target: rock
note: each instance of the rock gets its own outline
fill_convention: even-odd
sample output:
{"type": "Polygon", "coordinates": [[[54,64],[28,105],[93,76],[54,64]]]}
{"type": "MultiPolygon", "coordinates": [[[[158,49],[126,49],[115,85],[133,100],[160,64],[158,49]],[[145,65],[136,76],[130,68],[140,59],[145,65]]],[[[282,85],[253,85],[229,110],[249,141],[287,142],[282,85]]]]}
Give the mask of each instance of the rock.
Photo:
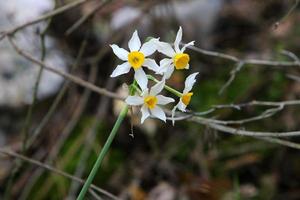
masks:
{"type": "MultiPolygon", "coordinates": [[[[16,53],[6,39],[0,42],[0,83],[1,87],[0,94],[0,106],[18,107],[32,102],[32,97],[34,85],[38,74],[39,68],[16,53]]],[[[54,1],[50,0],[39,1],[31,0],[12,0],[8,1],[0,1],[0,30],[6,30],[34,19],[46,12],[53,9],[54,5],[54,1]]],[[[43,31],[46,24],[46,21],[35,25],[30,26],[16,34],[15,40],[18,45],[39,60],[41,56],[40,38],[36,30],[43,31]]],[[[50,72],[44,71],[42,77],[38,91],[38,98],[42,99],[54,94],[59,88],[63,80],[64,79],[50,72]]],[[[58,50],[57,45],[54,39],[49,37],[45,37],[46,55],[45,62],[48,64],[61,70],[66,70],[65,56],[58,50]]]]}
{"type": "Polygon", "coordinates": [[[112,17],[111,24],[111,28],[116,31],[132,23],[136,20],[140,20],[138,29],[141,35],[145,37],[146,36],[153,32],[155,35],[155,30],[151,30],[151,27],[162,29],[163,33],[168,32],[168,26],[163,26],[165,22],[171,20],[175,21],[178,20],[178,26],[182,26],[185,33],[189,33],[188,38],[191,40],[195,40],[202,46],[209,46],[209,36],[213,29],[215,25],[216,20],[218,17],[223,4],[223,0],[192,0],[188,1],[177,1],[170,3],[162,3],[154,6],[148,14],[143,13],[140,8],[128,6],[124,6],[114,12],[112,17]],[[158,19],[160,23],[157,27],[157,19],[158,19]]]}

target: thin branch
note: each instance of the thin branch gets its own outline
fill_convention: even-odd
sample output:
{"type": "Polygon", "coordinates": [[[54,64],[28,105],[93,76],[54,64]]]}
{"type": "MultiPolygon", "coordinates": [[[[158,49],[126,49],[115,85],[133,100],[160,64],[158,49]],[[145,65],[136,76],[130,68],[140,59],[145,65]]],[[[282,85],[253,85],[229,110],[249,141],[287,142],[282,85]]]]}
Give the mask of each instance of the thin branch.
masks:
{"type": "MultiPolygon", "coordinates": [[[[235,104],[213,105],[212,108],[211,108],[206,111],[198,112],[194,112],[190,110],[187,111],[190,117],[184,116],[182,116],[177,119],[175,117],[175,121],[178,120],[183,120],[189,118],[193,116],[201,116],[205,115],[210,114],[216,111],[216,110],[223,109],[231,108],[232,109],[240,110],[244,107],[255,106],[266,106],[275,107],[277,108],[272,108],[265,111],[267,113],[263,113],[264,116],[266,116],[266,114],[270,114],[271,111],[275,111],[277,112],[281,110],[285,107],[287,106],[300,105],[300,100],[281,101],[277,102],[265,101],[260,101],[252,100],[254,101],[244,103],[236,104],[235,104]]],[[[252,121],[251,118],[247,118],[249,119],[243,119],[247,121],[252,121]]],[[[300,78],[298,77],[297,77],[299,80],[300,82],[300,78]]],[[[253,119],[255,118],[257,117],[253,117],[253,119]]]]}
{"type": "Polygon", "coordinates": [[[99,200],[103,200],[95,191],[91,190],[89,190],[89,193],[94,199],[99,200]]]}
{"type": "Polygon", "coordinates": [[[37,18],[33,20],[20,25],[13,28],[13,29],[6,31],[2,31],[0,36],[0,40],[1,40],[6,36],[11,36],[17,32],[18,31],[29,26],[40,22],[48,19],[56,15],[60,14],[64,12],[80,5],[90,0],[77,0],[61,7],[37,18]]]}
{"type": "Polygon", "coordinates": [[[228,60],[235,62],[240,62],[240,59],[234,56],[227,54],[221,53],[219,52],[206,50],[198,47],[192,46],[188,46],[187,48],[195,51],[196,52],[200,53],[201,54],[213,57],[216,57],[228,60]]]}
{"type": "Polygon", "coordinates": [[[268,137],[258,137],[260,138],[256,138],[262,140],[272,143],[274,143],[279,144],[285,146],[296,149],[300,149],[300,144],[292,142],[289,141],[276,138],[268,137]]]}
{"type": "Polygon", "coordinates": [[[193,46],[190,46],[186,48],[188,48],[204,55],[221,58],[227,60],[232,61],[238,63],[242,62],[246,65],[251,65],[249,64],[256,65],[274,66],[281,67],[279,66],[286,67],[291,67],[300,66],[300,62],[298,61],[291,62],[289,61],[276,61],[268,60],[250,59],[241,59],[237,57],[231,55],[218,52],[205,50],[201,48],[193,46]]]}
{"type": "Polygon", "coordinates": [[[281,101],[277,102],[269,101],[258,101],[254,100],[249,102],[237,104],[218,105],[214,105],[213,108],[220,109],[229,108],[233,108],[239,110],[243,107],[254,106],[272,106],[277,107],[282,106],[286,107],[284,106],[300,105],[300,100],[295,100],[281,101]]]}
{"type": "Polygon", "coordinates": [[[200,124],[208,126],[214,129],[219,131],[228,133],[236,135],[248,136],[255,137],[291,137],[300,136],[300,131],[280,132],[269,132],[251,131],[234,128],[227,126],[219,124],[214,123],[212,119],[209,119],[201,117],[193,117],[189,119],[189,120],[200,124]]]}
{"type": "MultiPolygon", "coordinates": [[[[252,119],[246,119],[243,121],[226,121],[216,120],[208,118],[198,117],[200,116],[194,116],[191,114],[182,114],[181,116],[173,118],[167,118],[168,120],[172,120],[179,121],[186,120],[198,123],[209,127],[219,131],[228,133],[236,135],[246,136],[257,137],[293,137],[300,136],[300,131],[280,132],[270,132],[250,131],[226,126],[226,124],[235,124],[244,123],[248,121],[258,120],[254,118],[252,119]]],[[[279,107],[279,108],[267,110],[265,115],[272,115],[274,114],[283,108],[284,107],[279,107]],[[270,113],[266,114],[268,111],[270,113]]],[[[262,116],[261,114],[260,118],[264,118],[263,114],[262,116]]],[[[166,111],[167,113],[171,113],[171,111],[166,111]]]]}
{"type": "MultiPolygon", "coordinates": [[[[28,109],[25,119],[25,122],[21,132],[22,137],[23,135],[22,146],[22,154],[26,155],[27,148],[27,144],[29,137],[30,128],[32,121],[32,117],[34,109],[35,106],[37,101],[38,95],[38,91],[41,79],[42,78],[43,66],[41,65],[39,70],[37,76],[34,86],[32,97],[32,102],[28,109]]],[[[5,193],[5,198],[3,199],[9,199],[10,197],[11,192],[10,191],[14,180],[17,174],[21,168],[23,163],[17,160],[16,160],[9,178],[5,193]]],[[[43,31],[40,33],[41,53],[41,61],[43,62],[46,56],[45,36],[50,24],[51,20],[48,20],[47,24],[43,31]]]]}
{"type": "Polygon", "coordinates": [[[295,81],[300,82],[300,77],[292,74],[287,74],[286,76],[291,79],[295,81]]]}
{"type": "MultiPolygon", "coordinates": [[[[274,61],[268,60],[248,59],[241,59],[235,56],[218,52],[205,50],[201,48],[193,46],[190,46],[186,48],[188,48],[204,55],[209,56],[216,57],[235,62],[238,65],[230,72],[230,76],[231,75],[229,79],[222,87],[219,91],[219,96],[223,93],[226,88],[228,88],[235,78],[237,73],[246,65],[259,65],[263,66],[286,67],[300,67],[300,60],[298,59],[294,59],[299,57],[294,54],[290,52],[289,51],[289,56],[294,58],[292,61],[274,61]]],[[[285,51],[283,51],[284,54],[288,53],[285,51]]]]}
{"type": "Polygon", "coordinates": [[[91,17],[100,9],[107,3],[110,1],[108,0],[103,0],[97,4],[90,12],[83,16],[74,24],[68,29],[65,33],[66,36],[71,34],[73,32],[86,21],[91,17]]]}
{"type": "MultiPolygon", "coordinates": [[[[254,137],[254,138],[267,141],[268,142],[275,143],[292,148],[300,150],[300,144],[277,138],[273,138],[276,137],[278,137],[278,135],[271,133],[267,134],[267,132],[254,132],[237,129],[211,123],[203,123],[199,121],[195,121],[197,122],[219,131],[229,133],[234,135],[238,135],[254,137]]],[[[285,133],[279,133],[282,134],[288,134],[292,132],[287,132],[285,133]]],[[[300,132],[298,132],[298,135],[300,135],[300,132]]]]}
{"type": "MultiPolygon", "coordinates": [[[[20,159],[27,162],[38,166],[57,174],[65,177],[74,181],[76,181],[82,184],[86,183],[85,182],[85,180],[79,178],[71,175],[71,174],[65,172],[55,168],[49,165],[45,164],[33,159],[27,157],[17,153],[10,150],[6,149],[0,147],[0,153],[3,154],[20,159]]],[[[91,188],[98,192],[111,198],[112,199],[118,200],[120,199],[107,191],[96,186],[92,184],[90,187],[91,188]]]]}
{"type": "MultiPolygon", "coordinates": [[[[275,108],[271,108],[266,110],[261,114],[256,116],[244,119],[238,120],[223,120],[209,119],[207,119],[213,123],[227,125],[231,125],[235,124],[239,125],[247,123],[264,119],[268,118],[274,115],[283,109],[285,107],[282,105],[280,106],[275,108]]],[[[196,115],[197,117],[197,114],[196,115]]]]}
{"type": "Polygon", "coordinates": [[[36,59],[31,55],[20,49],[12,39],[11,37],[8,37],[10,43],[19,55],[20,55],[34,63],[35,63],[40,66],[43,66],[44,68],[45,69],[61,76],[75,83],[91,90],[101,95],[104,95],[113,98],[121,100],[124,100],[124,98],[112,92],[106,90],[106,89],[98,87],[84,80],[70,74],[57,69],[46,64],[36,59]]]}
{"type": "Polygon", "coordinates": [[[290,57],[293,61],[298,62],[300,62],[300,60],[298,56],[297,56],[292,52],[286,50],[282,50],[281,52],[282,54],[288,56],[286,57],[290,57]]]}
{"type": "Polygon", "coordinates": [[[272,66],[281,67],[279,66],[284,67],[298,67],[300,66],[300,62],[296,62],[282,61],[276,61],[264,60],[252,59],[248,59],[243,61],[245,62],[244,63],[246,64],[259,65],[272,66]]]}
{"type": "Polygon", "coordinates": [[[274,22],[273,28],[274,30],[277,29],[282,22],[283,21],[290,16],[290,15],[297,7],[300,1],[300,0],[295,0],[295,3],[294,4],[282,18],[275,23],[274,22]]]}
{"type": "Polygon", "coordinates": [[[241,70],[244,65],[244,62],[242,61],[240,62],[238,62],[236,66],[230,73],[230,75],[231,75],[229,79],[222,87],[219,91],[220,92],[218,92],[220,96],[234,80],[236,76],[237,73],[241,70]]]}
{"type": "MultiPolygon", "coordinates": [[[[25,135],[23,142],[23,153],[21,154],[24,154],[27,149],[27,140],[31,138],[27,138],[29,133],[29,129],[31,124],[31,119],[34,107],[37,101],[38,91],[38,90],[42,76],[42,73],[44,69],[43,65],[40,65],[40,70],[39,68],[37,79],[34,88],[33,97],[33,101],[29,109],[28,114],[29,119],[26,119],[25,130],[23,131],[25,131],[24,135],[25,135]]],[[[46,49],[45,38],[46,34],[51,22],[51,19],[49,19],[47,23],[47,24],[46,28],[42,31],[40,35],[41,49],[41,60],[43,63],[46,57],[46,49]]]]}

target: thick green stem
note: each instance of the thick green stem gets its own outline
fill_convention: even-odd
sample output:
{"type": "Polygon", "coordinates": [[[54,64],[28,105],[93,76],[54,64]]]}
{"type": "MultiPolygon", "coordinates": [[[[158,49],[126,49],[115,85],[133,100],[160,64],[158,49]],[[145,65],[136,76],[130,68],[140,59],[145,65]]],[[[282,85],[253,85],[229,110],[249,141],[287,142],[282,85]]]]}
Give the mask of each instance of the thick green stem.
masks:
{"type": "MultiPolygon", "coordinates": [[[[172,88],[172,87],[165,85],[164,88],[165,89],[175,95],[179,97],[182,97],[183,94],[175,89],[172,88]]],[[[148,79],[153,81],[157,83],[160,81],[156,79],[152,76],[150,75],[149,75],[147,75],[148,79]]]]}
{"type": "MultiPolygon", "coordinates": [[[[100,166],[112,143],[113,140],[116,135],[116,134],[119,129],[121,124],[126,116],[128,112],[128,105],[125,105],[121,111],[116,122],[115,123],[113,128],[110,133],[110,134],[101,151],[87,179],[82,188],[78,197],[77,196],[77,200],[83,200],[100,166]]],[[[134,81],[130,88],[130,95],[134,95],[136,82],[134,81]]]]}

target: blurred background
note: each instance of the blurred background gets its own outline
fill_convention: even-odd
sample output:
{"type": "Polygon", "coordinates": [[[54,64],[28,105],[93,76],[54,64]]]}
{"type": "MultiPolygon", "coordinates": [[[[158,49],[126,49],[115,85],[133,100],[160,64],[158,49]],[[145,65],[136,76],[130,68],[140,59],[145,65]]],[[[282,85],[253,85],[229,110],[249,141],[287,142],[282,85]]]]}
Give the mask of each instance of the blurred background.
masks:
{"type": "MultiPolygon", "coordinates": [[[[183,26],[183,42],[194,40],[196,47],[233,55],[239,58],[284,61],[292,60],[281,53],[284,49],[300,56],[300,17],[299,6],[291,11],[297,0],[166,0],[162,1],[154,0],[90,0],[40,23],[28,26],[15,34],[14,39],[19,46],[34,57],[58,69],[69,73],[123,96],[127,96],[125,83],[129,85],[133,76],[108,77],[120,62],[113,54],[108,44],[116,44],[127,49],[127,43],[134,30],[138,29],[142,42],[149,36],[158,37],[165,41],[173,42],[179,26],[183,26]]],[[[122,199],[146,200],[217,200],[246,199],[253,200],[282,199],[295,200],[300,199],[300,151],[254,138],[229,135],[192,122],[180,121],[174,125],[150,119],[140,126],[138,115],[126,118],[93,183],[122,199]]],[[[120,111],[122,102],[94,93],[46,70],[41,71],[40,67],[25,59],[12,48],[7,39],[2,39],[0,45],[0,145],[26,156],[78,177],[86,178],[120,111]]],[[[237,64],[222,58],[208,56],[189,49],[191,69],[187,71],[177,71],[167,83],[182,91],[184,78],[193,72],[200,72],[195,87],[190,109],[199,112],[209,110],[213,105],[249,102],[253,100],[270,101],[294,100],[300,98],[300,83],[287,77],[288,74],[299,75],[299,67],[291,67],[252,65],[244,66],[237,74],[236,78],[223,92],[219,92],[229,78],[231,71],[237,64]]],[[[5,155],[0,154],[0,199],[75,199],[82,186],[77,182],[36,165],[5,155]]],[[[61,6],[76,2],[71,0],[11,0],[0,2],[0,31],[5,31],[34,19],[61,6]]],[[[286,108],[274,116],[247,124],[233,125],[237,128],[269,132],[300,130],[299,105],[286,108]]],[[[252,106],[241,109],[220,109],[205,117],[225,120],[235,120],[247,118],[261,113],[264,109],[252,106]]],[[[89,193],[86,199],[111,199],[100,193],[89,193]]],[[[299,138],[293,138],[293,142],[300,142],[299,138]]],[[[156,59],[161,59],[160,55],[156,53],[156,59]]]]}

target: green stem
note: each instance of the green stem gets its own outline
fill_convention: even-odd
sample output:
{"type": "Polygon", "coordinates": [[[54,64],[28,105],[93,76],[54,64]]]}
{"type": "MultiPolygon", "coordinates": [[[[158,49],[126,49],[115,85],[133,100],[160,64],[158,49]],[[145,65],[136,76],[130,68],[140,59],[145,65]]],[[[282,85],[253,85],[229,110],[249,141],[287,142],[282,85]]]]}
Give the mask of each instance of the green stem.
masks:
{"type": "MultiPolygon", "coordinates": [[[[110,134],[103,147],[91,171],[87,179],[82,188],[78,197],[77,196],[77,200],[83,200],[100,166],[112,143],[113,140],[116,135],[118,130],[119,130],[121,124],[126,116],[128,112],[128,105],[125,105],[121,111],[116,122],[115,123],[113,128],[110,133],[110,134]]],[[[134,81],[130,88],[130,95],[134,95],[136,82],[134,81]]]]}
{"type": "Polygon", "coordinates": [[[168,91],[179,97],[182,97],[182,93],[178,91],[177,90],[172,88],[172,87],[165,85],[164,88],[168,91]]]}
{"type": "Polygon", "coordinates": [[[136,84],[133,84],[129,87],[131,87],[140,94],[142,93],[142,92],[136,84]]]}
{"type": "Polygon", "coordinates": [[[78,197],[77,196],[77,200],[83,200],[87,191],[93,180],[106,154],[107,153],[114,138],[123,120],[127,114],[128,110],[128,105],[125,105],[120,113],[116,122],[111,132],[96,161],[85,183],[78,197]]]}
{"type": "MultiPolygon", "coordinates": [[[[165,85],[164,88],[168,91],[179,97],[182,97],[183,94],[175,89],[169,86],[165,85]]],[[[153,81],[157,83],[160,82],[160,81],[156,79],[152,76],[151,75],[147,75],[148,79],[153,81]]]]}

